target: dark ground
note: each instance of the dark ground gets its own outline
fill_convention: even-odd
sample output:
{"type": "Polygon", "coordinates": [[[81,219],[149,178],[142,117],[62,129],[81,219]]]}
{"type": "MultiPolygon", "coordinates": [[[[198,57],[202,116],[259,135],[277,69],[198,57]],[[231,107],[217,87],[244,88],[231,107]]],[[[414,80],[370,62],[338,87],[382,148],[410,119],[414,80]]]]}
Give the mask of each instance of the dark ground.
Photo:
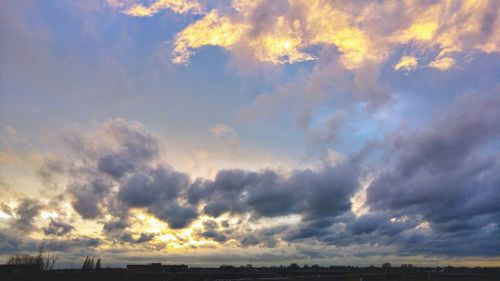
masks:
{"type": "Polygon", "coordinates": [[[112,281],[116,280],[125,281],[188,281],[217,280],[222,281],[237,280],[241,281],[254,280],[284,280],[305,281],[312,280],[324,281],[328,280],[357,281],[464,281],[500,281],[500,268],[419,268],[415,267],[409,268],[384,268],[370,267],[366,268],[348,267],[334,267],[315,269],[292,269],[288,267],[262,268],[190,268],[181,272],[135,272],[125,269],[104,268],[97,271],[65,270],[40,271],[32,268],[19,268],[4,266],[0,266],[0,280],[5,281],[16,280],[42,280],[75,281],[85,280],[100,281],[112,281]]]}

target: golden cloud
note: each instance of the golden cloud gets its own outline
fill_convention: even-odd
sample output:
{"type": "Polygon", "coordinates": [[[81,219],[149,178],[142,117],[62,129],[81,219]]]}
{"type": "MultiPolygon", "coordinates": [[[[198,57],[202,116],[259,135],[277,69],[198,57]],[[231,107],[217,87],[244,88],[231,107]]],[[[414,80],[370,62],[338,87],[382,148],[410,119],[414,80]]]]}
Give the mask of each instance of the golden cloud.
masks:
{"type": "Polygon", "coordinates": [[[239,47],[251,48],[254,58],[260,61],[276,64],[301,62],[315,59],[315,55],[307,51],[308,48],[318,45],[329,45],[336,46],[341,53],[341,61],[346,68],[356,68],[367,60],[378,60],[384,57],[375,47],[371,45],[371,41],[362,30],[349,24],[354,20],[353,16],[322,1],[289,0],[289,12],[266,19],[270,21],[270,26],[257,27],[258,23],[254,19],[256,10],[262,7],[258,1],[234,1],[232,5],[237,15],[219,15],[218,11],[214,10],[198,21],[190,25],[178,34],[174,43],[175,44],[173,63],[186,63],[192,54],[194,49],[209,45],[222,47],[229,50],[239,47]],[[301,11],[302,15],[293,16],[293,11],[301,11]]]}
{"type": "Polygon", "coordinates": [[[214,10],[207,14],[200,20],[192,24],[179,33],[175,41],[175,48],[173,52],[174,57],[173,62],[178,64],[187,62],[192,53],[191,49],[196,49],[205,46],[211,45],[226,48],[230,48],[241,39],[242,35],[248,27],[247,25],[233,23],[229,17],[221,17],[216,10],[214,10]]]}
{"type": "Polygon", "coordinates": [[[408,71],[410,71],[415,70],[418,64],[418,61],[416,57],[412,56],[403,56],[398,63],[393,66],[394,69],[397,70],[402,69],[408,71]]]}
{"type": "MultiPolygon", "coordinates": [[[[308,0],[290,0],[281,2],[233,0],[230,9],[219,10],[213,9],[178,33],[174,39],[173,62],[177,64],[187,63],[195,50],[207,46],[218,46],[231,52],[240,49],[247,50],[239,53],[250,54],[255,60],[274,64],[293,63],[317,59],[320,48],[334,48],[339,54],[339,61],[347,69],[357,69],[366,64],[377,64],[386,61],[395,50],[402,47],[408,47],[420,53],[440,52],[430,66],[442,70],[451,69],[457,62],[447,54],[467,51],[500,52],[500,35],[499,4],[494,0],[470,0],[458,1],[446,0],[434,2],[411,0],[400,1],[364,2],[361,6],[348,1],[308,0]]],[[[124,13],[135,16],[149,16],[163,9],[170,9],[176,13],[201,12],[202,8],[198,2],[185,0],[159,0],[148,7],[137,4],[126,9],[124,13]]],[[[393,67],[410,70],[417,66],[417,57],[410,61],[407,57],[393,67]]]]}
{"type": "Polygon", "coordinates": [[[190,12],[197,13],[201,13],[202,9],[200,3],[195,0],[158,0],[154,2],[149,6],[138,3],[134,1],[118,0],[107,0],[108,4],[111,6],[121,8],[126,15],[137,17],[148,17],[153,15],[163,10],[168,9],[176,13],[180,14],[184,14],[190,12]]]}
{"type": "Polygon", "coordinates": [[[455,65],[455,60],[452,58],[448,57],[444,57],[442,58],[438,58],[433,61],[428,66],[442,71],[447,70],[451,68],[455,65]]]}

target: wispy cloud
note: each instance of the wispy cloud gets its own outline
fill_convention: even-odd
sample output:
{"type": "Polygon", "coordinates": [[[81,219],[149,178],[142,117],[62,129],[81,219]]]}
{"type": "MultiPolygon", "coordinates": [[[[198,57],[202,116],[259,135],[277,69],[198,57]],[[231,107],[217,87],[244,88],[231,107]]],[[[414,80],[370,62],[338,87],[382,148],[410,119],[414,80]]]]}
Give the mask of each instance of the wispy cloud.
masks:
{"type": "Polygon", "coordinates": [[[120,8],[124,14],[131,16],[138,17],[149,17],[160,12],[160,11],[168,9],[175,13],[181,14],[192,13],[200,13],[202,10],[201,4],[195,0],[157,0],[148,6],[144,5],[141,3],[137,3],[137,1],[115,0],[106,0],[110,6],[120,8]]]}
{"type": "Polygon", "coordinates": [[[403,56],[399,61],[399,62],[392,67],[396,70],[402,69],[408,71],[410,71],[415,70],[418,64],[418,61],[416,57],[412,56],[403,56]]]}
{"type": "Polygon", "coordinates": [[[429,64],[429,67],[444,71],[449,69],[452,68],[455,64],[455,60],[452,58],[448,57],[444,57],[442,58],[437,58],[429,64]]]}
{"type": "Polygon", "coordinates": [[[234,128],[222,123],[219,123],[210,128],[210,132],[216,137],[220,137],[225,136],[227,135],[232,136],[236,133],[235,132],[234,128]]]}

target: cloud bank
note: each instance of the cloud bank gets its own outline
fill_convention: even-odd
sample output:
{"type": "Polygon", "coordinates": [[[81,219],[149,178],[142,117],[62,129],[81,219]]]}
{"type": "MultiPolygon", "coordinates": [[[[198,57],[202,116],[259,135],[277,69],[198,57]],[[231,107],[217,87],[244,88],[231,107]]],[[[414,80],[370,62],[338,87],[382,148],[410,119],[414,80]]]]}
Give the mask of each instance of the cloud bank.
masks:
{"type": "MultiPolygon", "coordinates": [[[[500,99],[494,94],[459,96],[449,107],[420,128],[399,129],[388,135],[380,148],[384,151],[384,165],[376,167],[364,164],[371,158],[373,147],[368,147],[359,153],[330,162],[325,162],[315,169],[293,170],[286,174],[272,170],[250,171],[235,169],[218,171],[214,179],[191,179],[189,175],[178,171],[161,161],[159,152],[163,150],[160,140],[144,129],[140,124],[119,119],[104,121],[91,133],[83,132],[66,137],[68,143],[83,159],[73,158],[59,163],[71,176],[64,195],[70,200],[72,207],[82,219],[98,221],[103,227],[99,243],[152,244],[158,243],[155,232],[137,232],[132,229],[132,220],[135,211],[141,210],[175,230],[191,229],[190,239],[211,241],[222,246],[236,243],[243,247],[261,247],[271,249],[283,244],[300,245],[313,242],[345,249],[367,245],[384,247],[388,254],[406,255],[463,256],[494,257],[498,255],[500,213],[497,204],[500,194],[499,160],[498,153],[491,153],[491,144],[497,142],[500,136],[500,125],[497,117],[500,113],[500,99]],[[374,179],[367,185],[364,206],[368,211],[360,214],[354,210],[352,200],[356,193],[360,192],[363,180],[369,174],[374,179]],[[262,224],[266,220],[275,222],[262,224]]],[[[13,212],[12,226],[21,231],[35,231],[34,220],[43,206],[35,200],[24,199],[13,212]]],[[[43,230],[46,236],[64,237],[79,229],[77,225],[52,220],[43,230]]],[[[371,255],[367,249],[363,248],[354,255],[371,255]]]]}

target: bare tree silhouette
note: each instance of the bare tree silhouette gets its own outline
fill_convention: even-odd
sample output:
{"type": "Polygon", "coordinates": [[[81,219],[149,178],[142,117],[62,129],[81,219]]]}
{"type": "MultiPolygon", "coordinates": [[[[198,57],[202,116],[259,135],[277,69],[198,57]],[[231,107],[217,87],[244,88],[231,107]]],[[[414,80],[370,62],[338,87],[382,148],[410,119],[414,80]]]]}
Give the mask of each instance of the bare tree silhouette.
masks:
{"type": "Polygon", "coordinates": [[[18,255],[12,256],[8,259],[7,264],[14,265],[28,265],[40,267],[38,268],[43,271],[52,270],[60,255],[60,253],[58,252],[47,251],[45,246],[45,242],[41,243],[38,249],[38,254],[33,256],[34,255],[18,255]]]}

